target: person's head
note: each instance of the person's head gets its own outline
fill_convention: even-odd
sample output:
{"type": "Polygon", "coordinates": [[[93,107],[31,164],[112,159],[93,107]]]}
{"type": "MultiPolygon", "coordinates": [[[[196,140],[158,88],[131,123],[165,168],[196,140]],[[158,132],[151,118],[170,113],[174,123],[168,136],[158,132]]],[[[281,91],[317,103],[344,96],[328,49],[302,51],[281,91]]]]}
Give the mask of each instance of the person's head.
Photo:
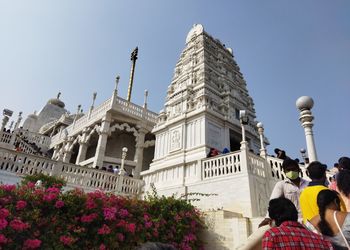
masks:
{"type": "Polygon", "coordinates": [[[332,167],[339,169],[339,163],[334,163],[334,166],[332,167]]]}
{"type": "Polygon", "coordinates": [[[340,199],[337,192],[333,190],[327,189],[320,191],[317,197],[317,203],[319,210],[320,217],[320,221],[318,225],[322,234],[324,235],[333,236],[333,232],[330,227],[328,222],[326,221],[325,216],[326,209],[332,209],[340,211],[340,199]]]}
{"type": "Polygon", "coordinates": [[[275,221],[276,226],[280,226],[283,222],[288,221],[297,221],[298,219],[298,212],[295,206],[289,199],[282,197],[270,200],[268,209],[269,215],[270,218],[275,221]]]}
{"type": "Polygon", "coordinates": [[[222,152],[224,154],[229,153],[230,152],[228,148],[224,148],[222,152]]]}
{"type": "Polygon", "coordinates": [[[337,181],[337,186],[340,192],[344,194],[345,196],[349,197],[350,193],[350,171],[348,170],[343,170],[338,173],[336,181],[337,181]]]}
{"type": "Polygon", "coordinates": [[[338,161],[339,165],[339,169],[342,170],[350,170],[350,158],[348,157],[341,157],[341,159],[340,157],[338,161]]]}
{"type": "Polygon", "coordinates": [[[312,161],[307,168],[307,173],[311,180],[315,181],[316,180],[320,180],[318,181],[325,180],[326,178],[326,165],[323,164],[318,161],[312,161]]]}
{"type": "Polygon", "coordinates": [[[277,148],[275,148],[274,151],[276,155],[279,155],[280,151],[283,151],[281,149],[277,148]]]}
{"type": "Polygon", "coordinates": [[[287,178],[291,180],[296,180],[299,176],[300,169],[298,164],[296,161],[289,158],[288,158],[283,161],[282,166],[283,169],[287,178]]]}

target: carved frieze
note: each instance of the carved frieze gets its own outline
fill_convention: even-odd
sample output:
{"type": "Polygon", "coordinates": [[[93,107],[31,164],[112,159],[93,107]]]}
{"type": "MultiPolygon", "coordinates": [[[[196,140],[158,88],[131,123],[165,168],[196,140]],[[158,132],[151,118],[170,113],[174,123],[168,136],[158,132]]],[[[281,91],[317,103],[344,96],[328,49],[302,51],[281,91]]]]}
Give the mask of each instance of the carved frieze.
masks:
{"type": "Polygon", "coordinates": [[[170,152],[178,150],[182,148],[182,126],[180,126],[175,128],[174,128],[170,130],[170,152]]]}

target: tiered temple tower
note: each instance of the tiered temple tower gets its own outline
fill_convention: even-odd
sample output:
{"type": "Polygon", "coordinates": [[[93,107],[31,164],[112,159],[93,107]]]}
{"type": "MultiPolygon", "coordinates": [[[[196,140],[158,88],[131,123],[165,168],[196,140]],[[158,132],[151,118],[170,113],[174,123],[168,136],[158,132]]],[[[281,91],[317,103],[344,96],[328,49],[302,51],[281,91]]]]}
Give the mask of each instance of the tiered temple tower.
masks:
{"type": "MultiPolygon", "coordinates": [[[[188,162],[187,158],[200,159],[206,156],[210,147],[216,148],[221,151],[225,148],[235,151],[240,149],[241,133],[241,128],[239,120],[239,110],[246,110],[250,121],[247,127],[247,139],[250,148],[255,152],[259,152],[259,139],[256,127],[254,104],[247,90],[245,81],[233,56],[232,49],[228,48],[218,40],[213,38],[203,30],[203,25],[195,25],[189,33],[186,39],[186,45],[175,68],[174,76],[172,82],[168,88],[166,101],[164,109],[160,113],[158,122],[153,131],[156,135],[156,150],[153,166],[157,166],[164,158],[169,163],[169,157],[184,160],[188,162]]],[[[164,166],[164,162],[159,164],[164,166]]]]}
{"type": "MultiPolygon", "coordinates": [[[[248,149],[240,151],[243,152],[253,151],[252,157],[259,152],[260,143],[253,100],[249,95],[246,87],[246,83],[234,58],[232,50],[204,31],[203,26],[198,24],[191,29],[186,38],[186,45],[175,68],[174,76],[168,90],[164,109],[160,111],[157,123],[152,132],[156,135],[155,156],[149,170],[141,172],[146,184],[147,191],[153,183],[161,194],[185,194],[189,192],[213,193],[218,194],[218,198],[205,199],[199,206],[203,209],[216,208],[220,207],[249,216],[259,216],[266,209],[265,205],[252,205],[254,199],[258,199],[256,192],[264,184],[263,175],[255,179],[248,172],[248,165],[243,156],[238,153],[241,147],[242,135],[242,129],[239,117],[240,110],[246,110],[249,121],[245,127],[248,149]],[[215,148],[221,151],[225,148],[232,152],[237,151],[237,156],[233,156],[229,159],[231,166],[219,169],[219,164],[228,165],[228,163],[210,162],[210,169],[204,163],[210,148],[215,148]],[[226,192],[237,192],[233,196],[226,192]],[[242,187],[240,191],[230,190],[238,188],[242,187]]],[[[266,199],[267,194],[264,190],[261,199],[266,199]]]]}

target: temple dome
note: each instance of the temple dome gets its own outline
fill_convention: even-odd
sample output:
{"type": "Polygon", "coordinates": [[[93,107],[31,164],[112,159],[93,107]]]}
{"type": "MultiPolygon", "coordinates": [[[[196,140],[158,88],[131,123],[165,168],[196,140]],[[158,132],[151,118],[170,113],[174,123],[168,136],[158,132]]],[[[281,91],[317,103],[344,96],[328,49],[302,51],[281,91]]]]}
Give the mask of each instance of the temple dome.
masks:
{"type": "Polygon", "coordinates": [[[60,99],[56,98],[53,98],[49,100],[48,103],[48,104],[52,104],[59,107],[64,108],[65,106],[64,101],[63,103],[60,99]]]}

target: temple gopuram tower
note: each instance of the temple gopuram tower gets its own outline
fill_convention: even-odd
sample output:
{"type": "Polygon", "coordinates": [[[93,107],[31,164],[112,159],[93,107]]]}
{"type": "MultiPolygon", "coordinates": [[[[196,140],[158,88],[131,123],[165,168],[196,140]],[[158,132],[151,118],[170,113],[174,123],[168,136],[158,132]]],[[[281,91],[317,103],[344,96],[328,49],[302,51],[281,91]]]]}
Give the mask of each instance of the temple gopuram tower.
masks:
{"type": "MultiPolygon", "coordinates": [[[[206,209],[221,207],[235,212],[244,213],[249,217],[261,215],[266,205],[250,205],[256,197],[252,189],[259,190],[258,180],[252,179],[248,172],[241,175],[248,167],[242,156],[238,154],[227,160],[232,162],[219,169],[219,163],[211,162],[210,169],[205,161],[210,148],[216,148],[221,152],[226,148],[231,152],[240,152],[242,137],[242,128],[239,115],[241,110],[245,110],[249,120],[245,127],[246,151],[253,156],[259,153],[260,143],[253,100],[249,95],[245,81],[239,67],[235,61],[232,50],[205,32],[202,25],[196,24],[189,32],[186,39],[186,45],[176,65],[174,75],[171,83],[168,87],[164,109],[160,111],[157,122],[152,132],[156,138],[154,159],[149,169],[141,174],[146,183],[145,190],[149,190],[150,186],[154,185],[160,194],[170,195],[172,194],[185,195],[190,192],[214,193],[218,194],[219,198],[204,199],[199,208],[206,209]],[[238,191],[237,196],[227,195],[224,192],[237,192],[229,187],[237,188],[231,185],[236,177],[239,184],[246,187],[238,191]],[[224,180],[229,178],[233,178],[226,185],[224,180]]],[[[261,199],[266,199],[268,189],[261,199]]],[[[259,177],[262,185],[265,181],[259,177]]]]}

